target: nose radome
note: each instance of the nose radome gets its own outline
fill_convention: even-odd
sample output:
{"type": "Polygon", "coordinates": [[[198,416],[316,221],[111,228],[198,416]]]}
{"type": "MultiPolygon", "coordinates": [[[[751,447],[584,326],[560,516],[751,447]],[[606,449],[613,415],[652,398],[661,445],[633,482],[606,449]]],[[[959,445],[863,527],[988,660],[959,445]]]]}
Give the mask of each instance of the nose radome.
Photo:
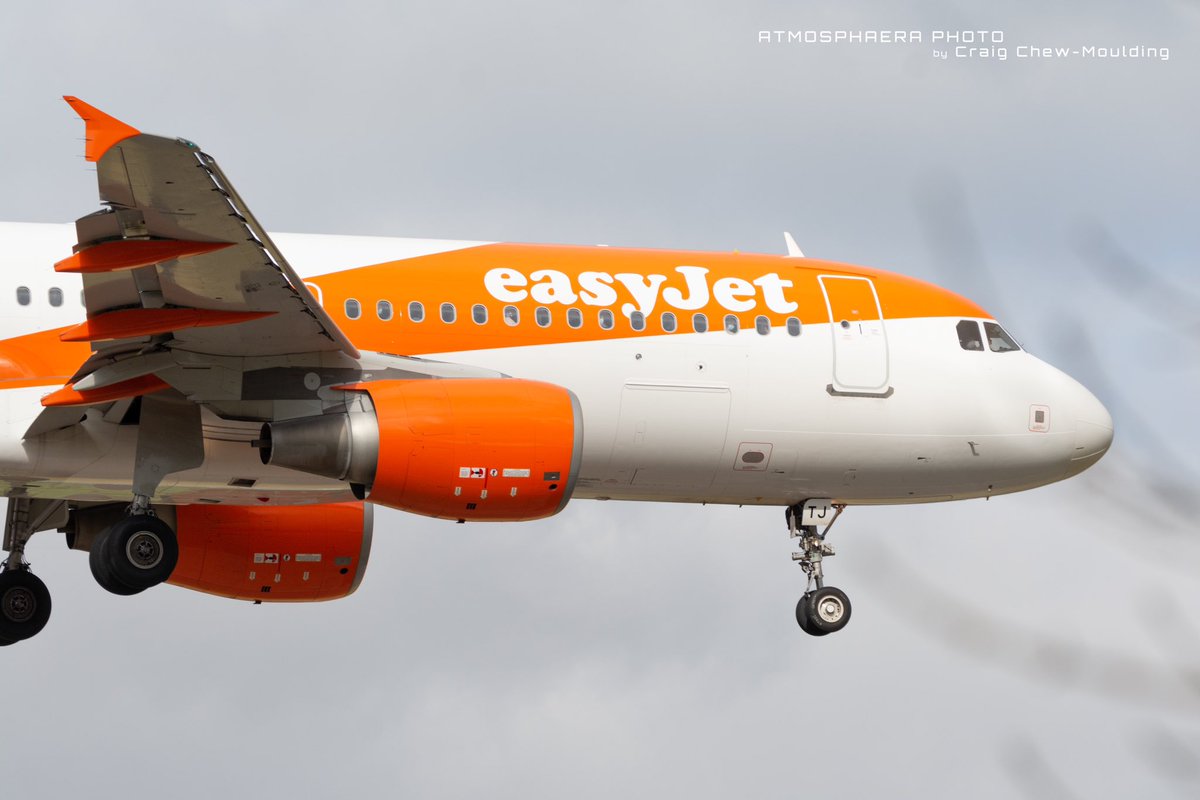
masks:
{"type": "Polygon", "coordinates": [[[1076,439],[1074,453],[1071,460],[1072,473],[1076,474],[1086,469],[1099,460],[1108,451],[1113,439],[1113,421],[1109,412],[1097,398],[1080,385],[1079,390],[1081,397],[1077,400],[1076,411],[1076,439]]]}

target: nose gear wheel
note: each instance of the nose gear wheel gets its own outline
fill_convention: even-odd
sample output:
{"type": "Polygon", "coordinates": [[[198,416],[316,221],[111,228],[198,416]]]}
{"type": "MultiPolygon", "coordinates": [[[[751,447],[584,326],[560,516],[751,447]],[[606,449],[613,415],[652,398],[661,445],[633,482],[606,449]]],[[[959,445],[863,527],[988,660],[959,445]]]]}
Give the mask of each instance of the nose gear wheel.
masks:
{"type": "Polygon", "coordinates": [[[786,516],[791,536],[799,540],[799,549],[791,557],[800,565],[806,576],[806,590],[796,605],[796,617],[799,627],[810,635],[820,637],[840,630],[848,624],[851,614],[851,604],[846,594],[839,589],[824,584],[823,559],[835,555],[835,550],[824,540],[845,506],[834,506],[836,511],[822,532],[817,526],[800,524],[804,510],[803,503],[789,508],[786,516]]]}

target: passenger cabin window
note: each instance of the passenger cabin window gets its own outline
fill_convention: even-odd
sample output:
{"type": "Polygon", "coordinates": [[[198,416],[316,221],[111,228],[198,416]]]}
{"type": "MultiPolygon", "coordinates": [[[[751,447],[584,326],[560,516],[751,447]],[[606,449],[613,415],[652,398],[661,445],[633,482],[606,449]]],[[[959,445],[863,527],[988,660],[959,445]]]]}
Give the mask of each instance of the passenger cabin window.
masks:
{"type": "Polygon", "coordinates": [[[418,323],[422,322],[425,317],[423,303],[416,301],[411,301],[408,306],[408,315],[411,320],[418,323]]]}
{"type": "Polygon", "coordinates": [[[630,323],[633,330],[638,331],[644,330],[646,325],[645,316],[643,312],[639,311],[633,311],[630,316],[630,323]]]}
{"type": "Polygon", "coordinates": [[[612,311],[608,309],[601,309],[598,314],[598,321],[601,329],[606,330],[611,330],[614,325],[614,316],[612,311]]]}
{"type": "Polygon", "coordinates": [[[984,322],[983,324],[989,345],[991,351],[1001,353],[1019,351],[1021,348],[1007,333],[998,323],[992,322],[984,322]]]}
{"type": "Polygon", "coordinates": [[[520,318],[519,309],[512,305],[504,306],[503,313],[503,318],[506,325],[515,326],[519,324],[520,318]]]}
{"type": "Polygon", "coordinates": [[[358,300],[352,298],[345,300],[344,307],[345,314],[348,319],[355,320],[361,316],[361,306],[358,300]]]}
{"type": "Polygon", "coordinates": [[[449,324],[456,322],[456,309],[453,303],[446,302],[441,304],[440,309],[440,317],[443,322],[449,324]]]}
{"type": "Polygon", "coordinates": [[[786,321],[786,325],[787,333],[791,336],[799,336],[801,332],[801,321],[795,317],[789,317],[786,321]]]}
{"type": "Polygon", "coordinates": [[[756,332],[761,335],[766,335],[770,333],[771,327],[769,319],[765,316],[760,315],[756,317],[755,324],[756,332]]]}
{"type": "Polygon", "coordinates": [[[48,298],[49,302],[52,307],[61,307],[63,303],[63,294],[62,289],[55,287],[49,289],[48,294],[48,298]]]}
{"type": "Polygon", "coordinates": [[[675,315],[671,312],[662,313],[661,322],[664,332],[671,333],[675,331],[677,326],[675,315]]]}
{"type": "Polygon", "coordinates": [[[486,307],[481,304],[475,304],[472,308],[472,318],[475,323],[479,325],[487,324],[488,319],[488,312],[486,307]]]}
{"type": "Polygon", "coordinates": [[[31,293],[29,288],[25,286],[19,286],[16,290],[17,303],[22,306],[26,306],[30,304],[31,298],[31,293]]]}
{"type": "Polygon", "coordinates": [[[388,321],[392,319],[393,313],[392,303],[386,300],[379,300],[376,305],[376,313],[378,318],[383,321],[388,321]]]}
{"type": "Polygon", "coordinates": [[[973,320],[961,320],[956,327],[960,345],[964,350],[975,351],[983,351],[983,346],[978,323],[973,320]]]}
{"type": "Polygon", "coordinates": [[[726,315],[724,319],[724,327],[727,333],[734,334],[738,333],[739,329],[739,319],[734,315],[726,315]]]}
{"type": "Polygon", "coordinates": [[[693,314],[692,322],[694,331],[698,333],[705,333],[708,329],[708,320],[706,315],[702,313],[693,314]]]}
{"type": "Polygon", "coordinates": [[[570,328],[580,328],[583,323],[583,316],[581,311],[576,308],[570,308],[567,312],[567,323],[570,328]]]}
{"type": "Polygon", "coordinates": [[[535,311],[535,322],[540,327],[548,327],[551,323],[551,313],[549,309],[545,307],[538,307],[535,311]]]}

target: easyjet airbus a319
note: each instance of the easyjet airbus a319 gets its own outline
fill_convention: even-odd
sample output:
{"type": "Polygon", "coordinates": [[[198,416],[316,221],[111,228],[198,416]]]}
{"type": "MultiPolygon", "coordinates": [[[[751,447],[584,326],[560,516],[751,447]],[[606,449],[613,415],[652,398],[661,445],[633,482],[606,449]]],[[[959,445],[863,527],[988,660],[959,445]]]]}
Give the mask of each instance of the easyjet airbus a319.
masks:
{"type": "Polygon", "coordinates": [[[311,601],[345,597],[360,584],[368,560],[374,504],[457,522],[530,520],[554,515],[575,498],[782,506],[808,583],[795,611],[801,629],[818,637],[844,627],[852,611],[846,595],[823,581],[829,526],[846,507],[987,497],[1042,486],[1080,473],[1104,455],[1114,434],[1109,413],[1081,384],[1028,353],[980,306],[937,286],[883,271],[805,258],[790,240],[783,256],[333,236],[267,235],[215,161],[191,141],[143,134],[75,98],[67,99],[86,124],[86,158],[96,164],[102,208],[70,225],[0,223],[0,263],[9,285],[0,296],[0,488],[8,498],[0,592],[0,645],[38,634],[51,614],[50,594],[25,561],[26,542],[37,531],[61,529],[70,547],[87,551],[93,577],[109,592],[130,596],[164,582],[244,601],[311,601]]]}

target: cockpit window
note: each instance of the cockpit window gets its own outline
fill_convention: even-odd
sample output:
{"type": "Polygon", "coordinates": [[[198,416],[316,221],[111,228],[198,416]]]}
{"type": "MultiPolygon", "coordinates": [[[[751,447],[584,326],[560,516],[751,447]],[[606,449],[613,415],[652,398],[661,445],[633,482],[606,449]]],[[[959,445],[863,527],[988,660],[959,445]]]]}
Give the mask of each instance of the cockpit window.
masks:
{"type": "Polygon", "coordinates": [[[960,345],[964,350],[977,351],[983,351],[983,345],[978,322],[971,320],[962,320],[957,325],[957,331],[960,345]]]}
{"type": "Polygon", "coordinates": [[[992,322],[984,322],[983,324],[989,345],[991,351],[1001,353],[1017,351],[1021,349],[1020,347],[998,323],[992,322]]]}

